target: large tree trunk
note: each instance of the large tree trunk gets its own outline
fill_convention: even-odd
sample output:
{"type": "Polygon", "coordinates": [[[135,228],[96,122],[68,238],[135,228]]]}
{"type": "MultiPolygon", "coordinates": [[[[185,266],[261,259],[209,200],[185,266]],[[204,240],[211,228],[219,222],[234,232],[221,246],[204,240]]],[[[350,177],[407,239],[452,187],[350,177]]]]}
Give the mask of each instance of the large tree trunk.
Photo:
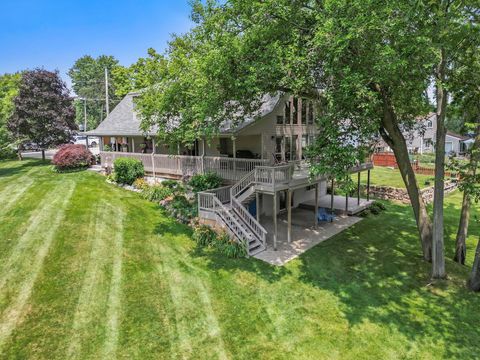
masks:
{"type": "Polygon", "coordinates": [[[474,261],[471,274],[467,284],[470,289],[474,291],[480,291],[480,237],[476,249],[474,261]]]}
{"type": "MultiPolygon", "coordinates": [[[[464,191],[461,213],[456,239],[456,249],[455,253],[454,260],[455,261],[463,265],[465,264],[466,250],[466,240],[468,233],[469,220],[470,210],[470,198],[468,191],[464,191]]],[[[476,172],[476,168],[479,160],[480,154],[480,122],[476,129],[475,140],[470,152],[471,154],[470,158],[469,171],[469,175],[474,176],[476,172]]]]}
{"type": "Polygon", "coordinates": [[[46,159],[45,154],[45,150],[43,149],[41,150],[42,154],[42,160],[45,161],[46,159]]]}
{"type": "Polygon", "coordinates": [[[461,213],[459,225],[456,238],[456,245],[455,254],[453,260],[463,265],[465,264],[466,250],[466,239],[468,232],[469,219],[470,211],[470,199],[468,194],[464,191],[463,197],[461,213]]]}
{"type": "Polygon", "coordinates": [[[436,89],[436,95],[437,109],[436,113],[437,123],[435,157],[435,171],[434,192],[433,215],[433,231],[432,254],[432,278],[437,279],[446,277],[445,268],[444,241],[444,213],[443,209],[444,201],[444,187],[445,165],[445,139],[446,135],[445,122],[445,115],[447,107],[447,92],[443,85],[445,78],[446,64],[444,51],[442,48],[441,53],[441,59],[437,70],[436,89]]]}
{"type": "Polygon", "coordinates": [[[426,261],[431,261],[432,247],[432,228],[424,200],[421,196],[420,191],[413,168],[411,164],[406,143],[405,138],[398,125],[393,109],[386,100],[385,95],[383,95],[385,104],[384,111],[384,116],[382,120],[382,126],[380,130],[381,136],[392,149],[395,155],[398,166],[409,196],[414,213],[420,237],[422,247],[423,257],[426,261]]]}

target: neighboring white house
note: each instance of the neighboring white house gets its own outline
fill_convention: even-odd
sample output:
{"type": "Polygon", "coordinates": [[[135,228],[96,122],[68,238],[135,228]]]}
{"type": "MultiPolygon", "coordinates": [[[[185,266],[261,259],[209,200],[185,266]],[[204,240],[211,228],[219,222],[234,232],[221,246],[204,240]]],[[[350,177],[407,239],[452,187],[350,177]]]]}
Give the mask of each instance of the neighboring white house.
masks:
{"type": "MultiPolygon", "coordinates": [[[[437,119],[436,113],[429,113],[426,117],[419,120],[414,130],[404,133],[408,149],[412,153],[417,153],[421,154],[434,152],[436,141],[437,119]]],[[[447,130],[445,146],[445,153],[450,154],[461,155],[465,153],[467,149],[467,145],[465,142],[470,138],[447,130]]],[[[391,150],[385,142],[380,141],[377,147],[377,151],[384,152],[382,151],[390,152],[391,150]]]]}

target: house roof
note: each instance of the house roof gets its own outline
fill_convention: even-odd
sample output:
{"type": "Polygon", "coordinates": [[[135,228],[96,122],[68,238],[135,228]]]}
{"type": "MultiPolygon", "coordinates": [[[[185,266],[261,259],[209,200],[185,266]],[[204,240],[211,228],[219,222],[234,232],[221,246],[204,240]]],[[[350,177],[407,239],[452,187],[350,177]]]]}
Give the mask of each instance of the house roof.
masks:
{"type": "MultiPolygon", "coordinates": [[[[108,136],[112,135],[127,136],[140,136],[145,135],[145,132],[140,128],[141,122],[134,109],[134,97],[138,95],[138,92],[133,92],[126,95],[120,102],[98,126],[95,130],[88,131],[87,135],[108,136]]],[[[147,134],[153,135],[157,132],[153,129],[147,134]]]]}
{"type": "Polygon", "coordinates": [[[462,140],[460,141],[468,140],[469,138],[468,136],[464,136],[456,133],[449,130],[447,130],[447,134],[445,135],[456,138],[462,140]]]}
{"type": "MultiPolygon", "coordinates": [[[[158,129],[152,128],[147,134],[140,128],[141,122],[135,110],[134,98],[140,93],[133,92],[126,95],[107,117],[101,122],[95,130],[88,131],[86,135],[105,136],[132,136],[155,135],[158,129]]],[[[220,133],[227,134],[236,133],[261,118],[272,112],[279,101],[281,97],[280,93],[273,96],[267,94],[262,97],[259,110],[250,116],[245,118],[239,123],[235,123],[230,120],[226,120],[221,124],[220,133]]]]}

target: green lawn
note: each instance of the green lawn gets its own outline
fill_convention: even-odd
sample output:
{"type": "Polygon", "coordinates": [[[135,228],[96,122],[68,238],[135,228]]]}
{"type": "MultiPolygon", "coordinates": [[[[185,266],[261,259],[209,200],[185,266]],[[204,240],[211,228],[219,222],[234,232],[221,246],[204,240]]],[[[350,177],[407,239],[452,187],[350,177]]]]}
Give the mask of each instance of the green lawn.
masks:
{"type": "MultiPolygon", "coordinates": [[[[371,185],[382,186],[388,186],[396,188],[405,188],[404,182],[398,169],[392,169],[392,168],[376,166],[371,171],[371,177],[370,181],[371,185]]],[[[425,188],[433,185],[434,177],[420,174],[415,174],[420,188],[425,188]],[[426,184],[426,180],[430,182],[430,185],[426,184]]],[[[367,183],[367,175],[365,172],[361,174],[361,184],[366,185],[367,183]]],[[[357,175],[353,173],[352,178],[356,183],[357,179],[357,175]]]]}
{"type": "MultiPolygon", "coordinates": [[[[227,358],[250,359],[434,359],[445,358],[468,359],[478,358],[478,341],[480,337],[480,295],[468,292],[463,285],[470,268],[457,265],[450,261],[461,196],[457,193],[448,197],[446,203],[447,269],[451,280],[429,285],[429,265],[420,260],[419,247],[410,206],[388,204],[388,211],[377,217],[369,217],[348,230],[317,246],[284,267],[275,267],[254,259],[229,260],[209,251],[198,250],[191,239],[189,230],[164,216],[156,206],[143,200],[138,195],[105,183],[103,177],[90,172],[57,174],[38,162],[0,162],[0,359],[112,359],[180,359],[187,358],[206,359],[227,358]]],[[[474,237],[469,237],[468,266],[472,263],[474,237]]],[[[480,227],[474,224],[471,233],[479,235],[480,227]]]]}

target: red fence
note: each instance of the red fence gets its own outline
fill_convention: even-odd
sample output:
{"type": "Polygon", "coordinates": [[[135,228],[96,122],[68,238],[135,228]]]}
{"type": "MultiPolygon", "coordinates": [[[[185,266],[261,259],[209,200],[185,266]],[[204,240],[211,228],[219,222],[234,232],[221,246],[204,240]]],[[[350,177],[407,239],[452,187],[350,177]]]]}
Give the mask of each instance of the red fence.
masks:
{"type": "MultiPolygon", "coordinates": [[[[375,166],[380,166],[398,168],[395,156],[393,153],[375,153],[372,160],[375,166]]],[[[416,160],[411,163],[415,173],[430,176],[435,176],[435,169],[431,167],[427,167],[421,166],[416,160]]],[[[445,177],[451,177],[451,171],[445,171],[445,177]]]]}
{"type": "Polygon", "coordinates": [[[397,164],[395,156],[393,153],[377,153],[373,154],[373,159],[374,166],[379,166],[392,167],[397,168],[397,164]]]}

